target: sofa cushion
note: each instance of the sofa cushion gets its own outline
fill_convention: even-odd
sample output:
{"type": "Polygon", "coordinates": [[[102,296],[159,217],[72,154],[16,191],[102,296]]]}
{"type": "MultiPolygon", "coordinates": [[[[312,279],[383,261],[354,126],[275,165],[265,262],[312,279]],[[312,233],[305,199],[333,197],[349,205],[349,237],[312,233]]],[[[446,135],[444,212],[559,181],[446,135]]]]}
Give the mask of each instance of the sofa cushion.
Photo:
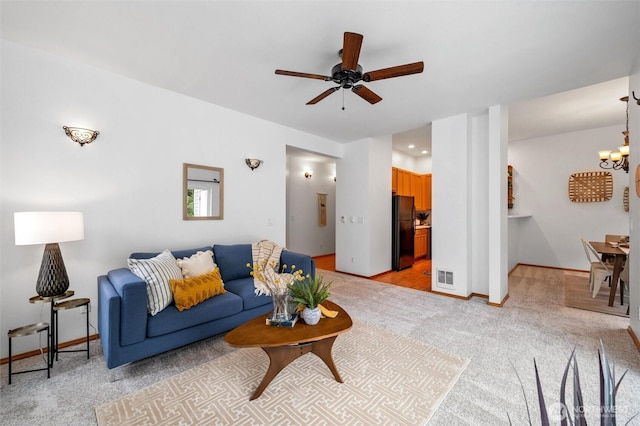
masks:
{"type": "Polygon", "coordinates": [[[247,263],[252,263],[252,255],[251,244],[238,244],[234,245],[213,245],[215,260],[220,269],[223,281],[227,283],[233,280],[250,277],[251,268],[246,267],[247,263]]]}
{"type": "Polygon", "coordinates": [[[225,282],[225,288],[230,292],[232,292],[240,297],[243,302],[243,309],[246,310],[267,304],[272,303],[272,297],[263,295],[257,296],[255,293],[254,277],[246,277],[248,278],[243,278],[225,282]]]}
{"type": "Polygon", "coordinates": [[[177,265],[181,268],[182,274],[184,278],[192,278],[209,273],[215,269],[216,265],[213,260],[213,250],[207,250],[205,251],[199,251],[189,257],[179,258],[177,260],[177,265]]]}
{"type": "MultiPolygon", "coordinates": [[[[180,258],[189,257],[195,254],[199,251],[203,251],[212,250],[212,246],[207,246],[198,248],[191,249],[171,251],[172,255],[177,259],[180,258]]],[[[129,258],[136,259],[146,259],[154,257],[161,253],[157,252],[135,252],[130,255],[129,258]]]]}
{"type": "Polygon", "coordinates": [[[173,296],[169,282],[172,279],[182,279],[182,273],[180,269],[176,264],[176,260],[169,250],[166,250],[155,257],[148,259],[127,259],[128,266],[133,273],[144,280],[147,286],[147,309],[151,316],[155,315],[169,305],[173,300],[173,296]]]}
{"type": "Polygon", "coordinates": [[[210,272],[194,277],[175,280],[175,279],[170,280],[176,308],[180,311],[188,309],[212,297],[225,293],[225,289],[221,279],[220,273],[218,268],[210,272]]]}
{"type": "Polygon", "coordinates": [[[150,317],[148,321],[147,333],[148,337],[154,337],[181,330],[204,323],[216,320],[236,314],[242,311],[242,301],[240,297],[230,292],[229,292],[210,298],[188,310],[178,311],[175,305],[171,305],[153,317],[150,317]]]}

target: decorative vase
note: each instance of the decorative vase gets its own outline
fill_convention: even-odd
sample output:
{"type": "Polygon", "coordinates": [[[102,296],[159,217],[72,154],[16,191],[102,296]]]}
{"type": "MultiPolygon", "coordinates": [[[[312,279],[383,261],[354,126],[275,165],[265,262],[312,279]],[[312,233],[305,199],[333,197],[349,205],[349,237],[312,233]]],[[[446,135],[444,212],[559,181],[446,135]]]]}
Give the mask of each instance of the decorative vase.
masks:
{"type": "Polygon", "coordinates": [[[319,321],[321,317],[321,313],[319,307],[312,309],[305,307],[302,312],[302,317],[307,325],[316,325],[319,321]]]}
{"type": "Polygon", "coordinates": [[[272,292],[273,308],[272,314],[270,318],[271,322],[280,323],[288,322],[291,318],[291,314],[289,312],[289,296],[290,294],[288,288],[279,288],[272,292]]]}

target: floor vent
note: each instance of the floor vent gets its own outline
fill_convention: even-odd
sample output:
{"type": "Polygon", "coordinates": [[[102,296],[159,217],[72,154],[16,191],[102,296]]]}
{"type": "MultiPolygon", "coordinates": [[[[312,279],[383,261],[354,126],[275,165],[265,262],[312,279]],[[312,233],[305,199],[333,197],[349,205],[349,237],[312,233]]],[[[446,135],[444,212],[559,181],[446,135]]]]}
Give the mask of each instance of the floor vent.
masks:
{"type": "Polygon", "coordinates": [[[439,286],[443,285],[444,286],[452,286],[454,285],[453,278],[453,272],[451,271],[442,270],[438,269],[437,272],[437,285],[439,286]]]}

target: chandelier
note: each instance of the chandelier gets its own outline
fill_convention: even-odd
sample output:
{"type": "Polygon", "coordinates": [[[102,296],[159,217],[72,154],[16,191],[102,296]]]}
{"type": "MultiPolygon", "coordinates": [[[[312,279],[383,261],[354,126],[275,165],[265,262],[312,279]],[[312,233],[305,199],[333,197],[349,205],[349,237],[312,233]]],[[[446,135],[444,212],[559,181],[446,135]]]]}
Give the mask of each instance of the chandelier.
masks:
{"type": "Polygon", "coordinates": [[[598,152],[601,160],[600,167],[604,169],[625,170],[628,174],[629,164],[628,160],[629,152],[629,102],[628,104],[629,96],[621,97],[620,101],[626,102],[626,130],[621,133],[624,135],[624,145],[620,146],[617,151],[603,150],[598,152]],[[611,165],[609,162],[611,159],[611,165]]]}

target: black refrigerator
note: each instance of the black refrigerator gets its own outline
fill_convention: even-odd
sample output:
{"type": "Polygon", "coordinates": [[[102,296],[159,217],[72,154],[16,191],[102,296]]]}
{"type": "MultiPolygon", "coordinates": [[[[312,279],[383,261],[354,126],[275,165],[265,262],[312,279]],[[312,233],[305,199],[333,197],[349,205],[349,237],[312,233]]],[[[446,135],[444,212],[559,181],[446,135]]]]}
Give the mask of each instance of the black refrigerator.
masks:
{"type": "Polygon", "coordinates": [[[392,270],[397,271],[413,266],[414,258],[415,217],[414,197],[394,195],[392,198],[392,270]]]}

